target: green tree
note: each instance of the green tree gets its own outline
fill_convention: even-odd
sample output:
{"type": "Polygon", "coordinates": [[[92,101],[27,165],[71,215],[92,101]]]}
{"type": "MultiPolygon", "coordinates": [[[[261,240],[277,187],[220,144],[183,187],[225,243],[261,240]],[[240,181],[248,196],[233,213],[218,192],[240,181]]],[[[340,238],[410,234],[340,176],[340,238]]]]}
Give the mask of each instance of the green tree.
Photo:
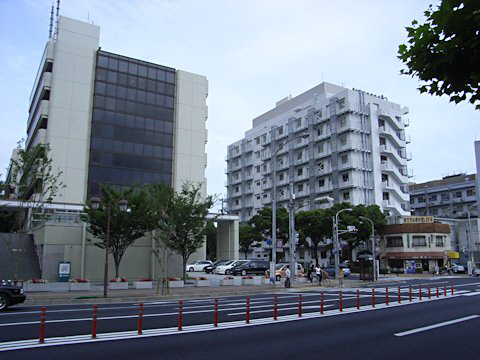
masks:
{"type": "Polygon", "coordinates": [[[125,190],[118,190],[112,186],[102,186],[100,192],[102,206],[96,210],[92,208],[90,200],[85,206],[82,220],[88,224],[87,229],[96,238],[92,240],[96,246],[105,250],[106,244],[108,213],[108,209],[110,206],[110,221],[109,244],[108,252],[113,256],[115,268],[115,277],[119,278],[121,260],[129,247],[138,239],[144,236],[150,229],[150,220],[148,216],[147,199],[147,194],[144,188],[129,188],[125,190]],[[118,204],[121,199],[128,200],[128,211],[124,212],[120,211],[118,204]]]}
{"type": "Polygon", "coordinates": [[[467,99],[471,103],[476,104],[476,110],[480,109],[480,95],[479,91],[480,75],[480,69],[478,65],[480,61],[480,0],[443,0],[435,11],[430,4],[429,10],[425,11],[426,21],[422,25],[415,19],[410,27],[406,27],[408,35],[408,43],[399,46],[399,59],[406,65],[406,69],[401,70],[401,74],[415,76],[425,83],[417,89],[422,93],[440,96],[444,94],[450,96],[450,101],[458,103],[467,99]]]}
{"type": "Polygon", "coordinates": [[[201,187],[190,184],[184,184],[180,192],[173,192],[165,212],[163,221],[159,224],[164,234],[164,240],[168,248],[177,253],[182,257],[183,268],[182,271],[184,280],[186,277],[186,267],[188,258],[204,244],[207,231],[207,217],[209,210],[214,205],[214,198],[211,196],[207,196],[204,202],[202,199],[201,192],[201,187]]]}
{"type": "MultiPolygon", "coordinates": [[[[262,208],[259,212],[250,219],[249,224],[254,227],[255,238],[266,240],[266,239],[271,238],[272,228],[272,208],[262,208]]],[[[277,239],[282,239],[286,242],[289,237],[289,218],[288,211],[282,207],[278,207],[276,213],[277,235],[277,239]]]]}
{"type": "Polygon", "coordinates": [[[246,259],[249,250],[253,247],[259,248],[261,245],[262,238],[260,233],[253,226],[249,225],[241,225],[239,228],[239,241],[240,251],[244,252],[244,258],[246,259]]]}
{"type": "MultiPolygon", "coordinates": [[[[52,165],[52,161],[49,155],[50,151],[49,145],[38,144],[27,149],[24,148],[23,139],[17,143],[17,147],[11,160],[7,178],[2,188],[8,192],[10,198],[18,203],[18,209],[14,215],[5,215],[11,227],[9,232],[17,232],[24,240],[28,234],[32,232],[39,223],[48,220],[49,216],[45,210],[52,202],[57,195],[59,191],[65,187],[61,179],[62,172],[54,169],[52,165]]],[[[14,244],[11,243],[11,237],[4,237],[4,240],[11,253],[14,258],[14,281],[17,281],[21,252],[13,251],[14,244]]]]}
{"type": "Polygon", "coordinates": [[[217,228],[213,220],[208,220],[207,223],[206,233],[207,245],[207,259],[209,259],[213,261],[219,259],[216,259],[217,239],[217,228]]]}
{"type": "Polygon", "coordinates": [[[332,219],[328,215],[326,210],[322,209],[317,209],[309,211],[303,211],[296,214],[295,218],[296,228],[299,233],[301,242],[306,243],[306,238],[310,238],[312,244],[308,247],[312,250],[316,265],[319,266],[318,256],[319,244],[332,237],[332,219]]]}

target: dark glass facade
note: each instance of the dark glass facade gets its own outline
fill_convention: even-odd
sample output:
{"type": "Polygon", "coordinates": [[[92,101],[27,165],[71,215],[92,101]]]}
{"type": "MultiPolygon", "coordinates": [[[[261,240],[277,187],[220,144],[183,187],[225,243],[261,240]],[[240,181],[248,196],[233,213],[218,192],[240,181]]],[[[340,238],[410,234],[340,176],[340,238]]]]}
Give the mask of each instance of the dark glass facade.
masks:
{"type": "Polygon", "coordinates": [[[172,184],[175,76],[174,69],[98,50],[97,55],[94,96],[91,127],[91,136],[88,187],[88,197],[98,194],[100,183],[111,184],[121,187],[154,183],[172,184]]]}

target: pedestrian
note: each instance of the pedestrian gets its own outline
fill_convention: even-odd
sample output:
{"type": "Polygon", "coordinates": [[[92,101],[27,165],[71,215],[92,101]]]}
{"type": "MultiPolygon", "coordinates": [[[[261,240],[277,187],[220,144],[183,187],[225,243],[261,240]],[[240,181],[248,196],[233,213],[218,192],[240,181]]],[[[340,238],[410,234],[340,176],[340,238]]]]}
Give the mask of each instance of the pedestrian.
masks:
{"type": "Polygon", "coordinates": [[[439,268],[438,264],[436,265],[435,266],[435,276],[439,276],[439,268]]]}
{"type": "Polygon", "coordinates": [[[286,288],[290,288],[291,285],[290,280],[290,270],[288,266],[285,271],[285,286],[286,288]]]}
{"type": "Polygon", "coordinates": [[[307,278],[311,281],[309,282],[313,283],[313,274],[315,270],[315,266],[313,262],[314,261],[310,261],[309,268],[308,266],[307,278]]]}
{"type": "Polygon", "coordinates": [[[316,277],[318,278],[319,286],[323,285],[322,284],[322,278],[323,272],[320,266],[317,266],[315,269],[316,277]]]}
{"type": "Polygon", "coordinates": [[[342,268],[339,268],[338,273],[339,287],[341,288],[343,287],[344,273],[344,272],[342,268]]]}

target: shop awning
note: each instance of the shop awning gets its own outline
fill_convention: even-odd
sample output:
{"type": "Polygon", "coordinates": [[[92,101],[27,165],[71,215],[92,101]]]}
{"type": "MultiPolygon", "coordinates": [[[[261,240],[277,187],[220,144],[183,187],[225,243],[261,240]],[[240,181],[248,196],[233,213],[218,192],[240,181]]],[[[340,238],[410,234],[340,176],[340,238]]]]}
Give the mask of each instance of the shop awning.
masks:
{"type": "Polygon", "coordinates": [[[388,259],[443,259],[447,257],[447,255],[443,252],[390,252],[382,256],[383,258],[388,259]]]}

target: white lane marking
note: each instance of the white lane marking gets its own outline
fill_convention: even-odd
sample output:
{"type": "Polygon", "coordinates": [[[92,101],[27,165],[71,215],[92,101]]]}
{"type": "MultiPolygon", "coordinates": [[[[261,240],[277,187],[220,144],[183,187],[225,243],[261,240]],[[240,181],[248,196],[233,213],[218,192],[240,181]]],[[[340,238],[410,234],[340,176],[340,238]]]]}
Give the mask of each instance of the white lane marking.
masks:
{"type": "Polygon", "coordinates": [[[461,295],[463,296],[471,296],[480,295],[480,291],[478,291],[476,292],[465,293],[461,295]]]}
{"type": "MultiPolygon", "coordinates": [[[[263,313],[268,312],[272,313],[273,309],[268,309],[264,310],[257,310],[248,312],[251,314],[256,313],[263,313]]],[[[290,310],[294,310],[298,309],[298,306],[294,307],[282,308],[277,309],[278,312],[283,311],[290,310]]],[[[315,309],[320,310],[319,306],[306,306],[301,308],[303,309],[301,310],[310,309],[315,309]]],[[[227,314],[229,316],[246,315],[246,314],[245,310],[244,312],[231,313],[227,314]]],[[[335,306],[333,305],[324,305],[324,308],[335,306]]]]}
{"type": "Polygon", "coordinates": [[[441,327],[446,326],[457,323],[474,319],[479,317],[479,315],[471,315],[473,316],[469,316],[457,319],[431,325],[406,331],[394,334],[395,336],[400,337],[409,335],[441,327]]]}

